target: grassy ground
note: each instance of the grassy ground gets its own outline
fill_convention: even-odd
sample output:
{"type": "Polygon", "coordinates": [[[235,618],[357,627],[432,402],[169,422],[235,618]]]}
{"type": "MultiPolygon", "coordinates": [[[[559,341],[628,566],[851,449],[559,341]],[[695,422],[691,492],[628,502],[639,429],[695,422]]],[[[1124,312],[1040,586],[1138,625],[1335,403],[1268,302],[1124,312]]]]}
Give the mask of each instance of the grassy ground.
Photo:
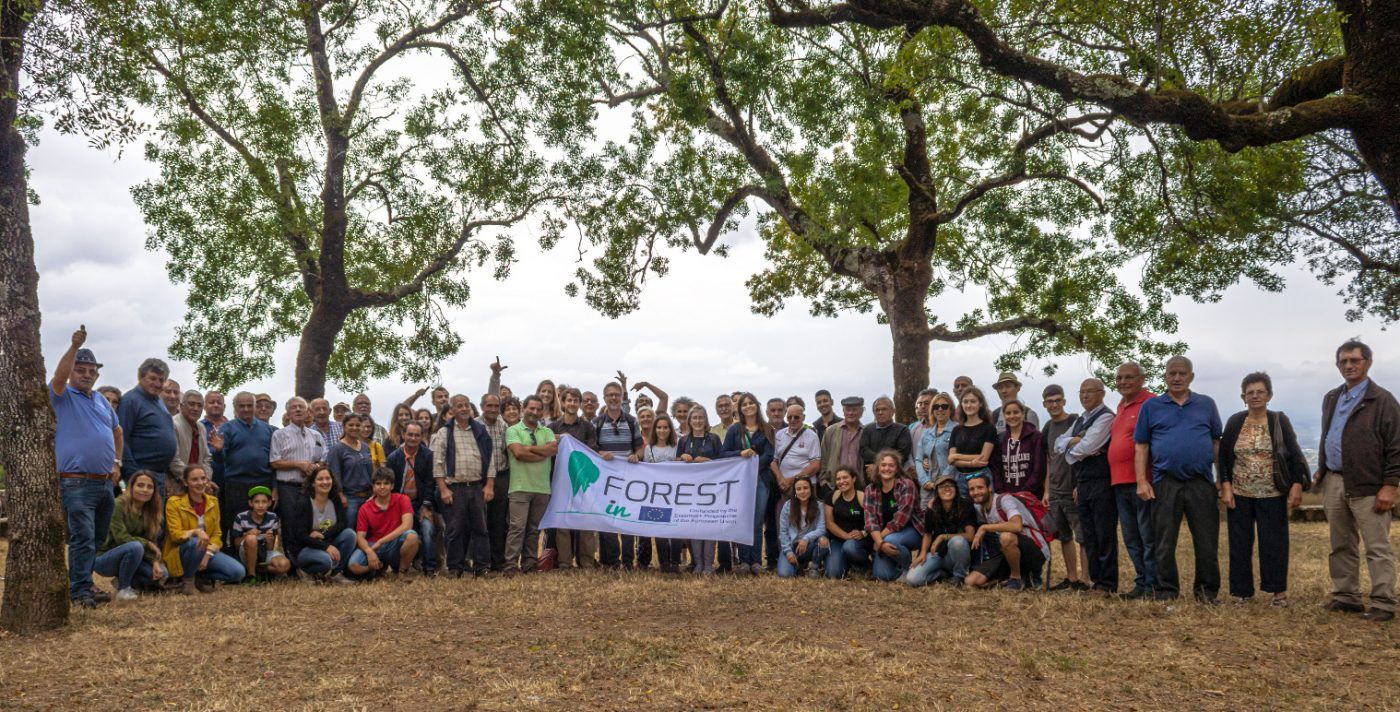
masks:
{"type": "MultiPolygon", "coordinates": [[[[1373,624],[1320,610],[1327,590],[1325,525],[1308,523],[1293,527],[1292,608],[1270,609],[1261,597],[1247,606],[1110,602],[1069,594],[988,592],[856,582],[668,578],[655,574],[545,574],[489,581],[428,579],[333,588],[296,584],[228,588],[195,598],[167,595],[76,613],[69,630],[30,640],[0,635],[0,709],[25,709],[534,709],[611,710],[641,706],[651,709],[939,710],[970,707],[1159,709],[1400,708],[1400,624],[1373,624]]],[[[1189,537],[1183,535],[1184,583],[1190,585],[1189,537]]]]}

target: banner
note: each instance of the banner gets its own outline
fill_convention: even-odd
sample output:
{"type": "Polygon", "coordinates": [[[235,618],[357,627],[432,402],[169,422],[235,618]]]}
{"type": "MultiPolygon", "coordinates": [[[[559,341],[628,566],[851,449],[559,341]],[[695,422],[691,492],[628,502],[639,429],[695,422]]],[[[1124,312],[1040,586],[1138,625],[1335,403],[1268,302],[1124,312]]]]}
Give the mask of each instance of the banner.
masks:
{"type": "Polygon", "coordinates": [[[551,499],[540,525],[541,529],[575,529],[664,538],[728,541],[748,545],[753,545],[758,458],[732,458],[702,463],[628,463],[624,456],[606,460],[567,434],[561,438],[553,470],[551,499]]]}

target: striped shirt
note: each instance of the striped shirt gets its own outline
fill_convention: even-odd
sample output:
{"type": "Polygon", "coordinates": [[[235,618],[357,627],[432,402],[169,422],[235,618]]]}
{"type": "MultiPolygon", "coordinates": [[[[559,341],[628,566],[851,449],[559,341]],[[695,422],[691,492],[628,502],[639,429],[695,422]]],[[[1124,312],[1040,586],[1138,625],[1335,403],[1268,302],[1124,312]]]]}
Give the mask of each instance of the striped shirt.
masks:
{"type": "Polygon", "coordinates": [[[599,452],[607,452],[631,454],[643,445],[640,430],[635,419],[624,412],[615,420],[611,419],[605,409],[598,416],[593,423],[599,452]]]}
{"type": "MultiPolygon", "coordinates": [[[[269,461],[273,462],[281,460],[302,461],[315,463],[326,459],[326,449],[324,437],[316,430],[297,425],[291,425],[273,432],[270,448],[269,461]]],[[[275,470],[276,478],[280,482],[300,485],[304,479],[303,472],[297,468],[275,470]]]]}

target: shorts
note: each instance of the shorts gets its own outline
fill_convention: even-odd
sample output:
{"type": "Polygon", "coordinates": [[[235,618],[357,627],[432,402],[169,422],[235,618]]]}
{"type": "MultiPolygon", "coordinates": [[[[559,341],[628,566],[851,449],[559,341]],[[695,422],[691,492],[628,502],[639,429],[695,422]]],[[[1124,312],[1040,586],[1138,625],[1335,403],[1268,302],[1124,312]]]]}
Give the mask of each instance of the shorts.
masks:
{"type": "MultiPolygon", "coordinates": [[[[1046,558],[1034,541],[1023,534],[1017,534],[1019,547],[1021,554],[1021,569],[1020,578],[1027,580],[1039,574],[1045,563],[1046,558]]],[[[1003,554],[998,550],[995,554],[986,558],[972,568],[973,572],[981,573],[988,581],[996,581],[1010,578],[1010,568],[1003,554]]],[[[985,536],[991,536],[990,532],[985,536]]]]}
{"type": "Polygon", "coordinates": [[[1078,507],[1074,502],[1072,496],[1058,497],[1051,495],[1048,508],[1048,512],[1044,523],[1047,530],[1053,533],[1054,538],[1062,542],[1085,541],[1079,515],[1078,507]]]}
{"type": "Polygon", "coordinates": [[[283,552],[276,550],[269,550],[265,538],[258,539],[258,548],[255,561],[259,567],[267,566],[275,558],[284,556],[283,552]]]}
{"type": "MultiPolygon", "coordinates": [[[[377,555],[384,567],[381,571],[391,567],[397,569],[400,557],[400,551],[408,536],[413,533],[411,529],[403,533],[393,541],[386,543],[378,548],[377,555]]],[[[368,558],[364,551],[357,548],[348,561],[347,566],[368,566],[368,558]]],[[[374,542],[370,542],[372,547],[374,542]]]]}

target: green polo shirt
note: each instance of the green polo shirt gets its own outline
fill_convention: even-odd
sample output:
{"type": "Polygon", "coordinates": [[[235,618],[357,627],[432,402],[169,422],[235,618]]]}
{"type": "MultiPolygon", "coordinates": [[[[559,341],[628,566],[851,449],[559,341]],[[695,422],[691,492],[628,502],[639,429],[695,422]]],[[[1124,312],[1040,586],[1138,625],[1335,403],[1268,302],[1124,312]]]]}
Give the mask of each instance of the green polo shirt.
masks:
{"type": "MultiPolygon", "coordinates": [[[[510,453],[510,492],[523,492],[545,494],[551,493],[551,484],[552,458],[536,462],[526,463],[517,459],[514,453],[510,453]]],[[[522,420],[507,429],[505,437],[506,448],[509,452],[511,444],[519,444],[527,447],[548,444],[556,439],[554,433],[548,428],[541,424],[532,432],[522,420]]]]}

